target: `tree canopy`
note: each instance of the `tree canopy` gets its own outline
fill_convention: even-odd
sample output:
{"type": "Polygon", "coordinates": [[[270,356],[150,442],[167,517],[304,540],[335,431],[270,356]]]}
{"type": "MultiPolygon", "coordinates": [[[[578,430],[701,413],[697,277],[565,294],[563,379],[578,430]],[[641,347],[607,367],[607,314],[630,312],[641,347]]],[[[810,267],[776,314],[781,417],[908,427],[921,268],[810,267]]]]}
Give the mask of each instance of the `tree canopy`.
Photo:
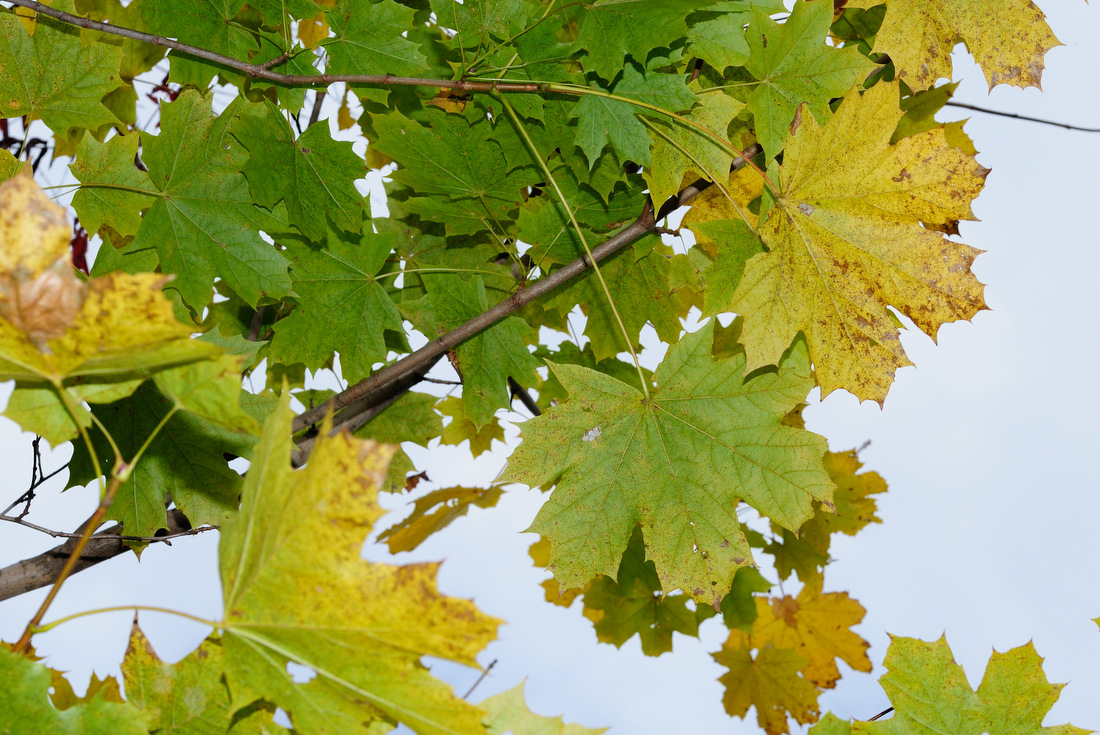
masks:
{"type": "MultiPolygon", "coordinates": [[[[1062,686],[1048,682],[1032,643],[993,656],[975,691],[942,640],[893,639],[882,680],[893,718],[852,723],[823,712],[817,698],[841,680],[839,664],[870,672],[859,601],[825,584],[832,539],[872,525],[886,481],[806,427],[800,412],[814,388],[883,404],[899,368],[912,364],[901,344],[902,317],[929,336],[988,307],[971,265],[981,252],[956,238],[988,176],[961,124],[935,121],[952,94],[950,49],[963,40],[991,85],[1039,86],[1045,53],[1059,41],[1028,0],[798,0],[599,0],[591,4],[536,0],[268,0],[190,3],[179,0],[16,0],[0,14],[0,99],[7,150],[0,150],[0,379],[15,382],[5,416],[55,447],[72,443],[66,487],[98,484],[100,505],[60,551],[28,562],[5,581],[6,598],[48,585],[50,592],[18,641],[0,647],[0,710],[31,732],[221,732],[382,733],[403,724],[417,733],[600,733],[528,711],[522,686],[474,704],[434,676],[424,656],[473,667],[503,621],[437,589],[437,565],[369,562],[360,555],[368,535],[397,552],[413,549],[475,507],[491,508],[517,484],[547,491],[529,530],[549,605],[581,604],[600,641],[620,646],[637,635],[646,655],[661,655],[713,617],[729,634],[717,652],[726,711],[777,735],[799,722],[816,735],[906,732],[1086,732],[1072,726],[1041,727],[1062,686]],[[223,611],[198,649],[174,665],[161,660],[135,620],[120,680],[94,680],[83,697],[34,654],[33,637],[61,623],[46,614],[63,581],[92,563],[216,526],[223,611]],[[504,436],[503,414],[517,405],[528,416],[504,474],[475,487],[416,488],[425,475],[401,447],[467,444],[475,457],[504,436]],[[48,157],[70,171],[76,225],[34,180],[48,157]],[[381,528],[381,493],[415,501],[407,518],[381,528]],[[641,359],[644,331],[669,347],[654,370],[641,359]],[[386,216],[375,215],[363,181],[384,177],[386,216]],[[36,156],[29,134],[37,120],[51,133],[36,156]],[[339,392],[312,387],[321,372],[342,381],[339,392]],[[100,244],[90,268],[84,263],[89,237],[100,244]],[[450,368],[441,397],[435,367],[450,368]]],[[[23,524],[43,472],[2,516],[23,524]]]]}

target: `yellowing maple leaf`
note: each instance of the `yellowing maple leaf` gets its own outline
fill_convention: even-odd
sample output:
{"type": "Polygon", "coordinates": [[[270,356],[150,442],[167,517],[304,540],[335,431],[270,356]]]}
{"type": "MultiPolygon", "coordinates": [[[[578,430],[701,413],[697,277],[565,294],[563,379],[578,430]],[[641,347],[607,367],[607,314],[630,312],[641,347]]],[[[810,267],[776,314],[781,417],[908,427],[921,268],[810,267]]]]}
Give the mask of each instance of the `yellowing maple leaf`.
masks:
{"type": "Polygon", "coordinates": [[[758,616],[754,624],[751,636],[736,630],[732,631],[727,645],[741,645],[761,650],[770,645],[780,649],[792,649],[807,661],[800,671],[805,678],[818,687],[832,688],[841,677],[834,659],[839,658],[857,671],[870,672],[871,663],[866,653],[869,644],[848,628],[861,622],[865,612],[864,608],[845,593],[822,593],[812,585],[805,585],[797,597],[756,598],[758,616]]]}
{"type": "MultiPolygon", "coordinates": [[[[1022,87],[1040,86],[1044,55],[1053,47],[1061,45],[1049,27],[1041,10],[1029,0],[888,0],[885,17],[875,39],[874,51],[889,54],[897,69],[897,76],[915,90],[927,89],[940,78],[951,78],[951,52],[960,38],[982,69],[990,86],[1005,84],[1022,87]]],[[[884,0],[848,0],[846,8],[867,8],[883,4],[884,0]]]]}
{"type": "Polygon", "coordinates": [[[329,438],[326,425],[305,469],[294,473],[290,464],[291,415],[288,391],[268,420],[245,481],[240,516],[222,526],[220,560],[226,617],[223,623],[226,677],[235,705],[265,699],[288,711],[297,733],[376,733],[378,724],[404,723],[419,733],[484,735],[481,710],[459,699],[419,663],[426,654],[473,666],[476,653],[493,638],[499,621],[479,612],[469,601],[440,596],[434,583],[438,564],[417,564],[400,567],[369,563],[360,558],[363,540],[382,513],[376,497],[393,449],[343,433],[329,438]],[[289,660],[313,670],[317,676],[306,684],[296,684],[286,670],[289,660]]]}
{"type": "Polygon", "coordinates": [[[768,646],[759,651],[754,659],[748,647],[732,646],[728,644],[712,656],[717,662],[730,670],[718,679],[726,688],[723,701],[726,711],[733,716],[744,717],[750,706],[755,706],[759,725],[770,735],[788,734],[788,714],[802,724],[815,722],[819,715],[817,705],[818,689],[799,675],[799,671],[805,664],[805,659],[794,650],[768,646]]]}
{"type": "Polygon", "coordinates": [[[947,144],[943,130],[932,130],[889,144],[900,115],[898,85],[881,83],[861,95],[858,86],[850,91],[832,119],[821,128],[808,112],[786,144],[776,205],[758,231],[769,251],[750,258],[726,309],[745,316],[742,338],[750,370],[777,362],[800,330],[805,334],[823,396],[841,387],[864,399],[883,402],[897,368],[908,365],[891,308],[899,310],[934,339],[941,323],[970,318],[985,307],[981,284],[969,270],[979,250],[947,239],[933,228],[972,218],[970,202],[979,193],[988,172],[965,153],[947,144]]]}
{"type": "Polygon", "coordinates": [[[566,724],[561,717],[546,717],[532,713],[526,706],[524,692],[524,682],[511,689],[493,696],[480,703],[481,708],[489,712],[484,721],[490,735],[504,735],[509,732],[513,735],[600,735],[608,728],[587,728],[577,724],[566,724]]]}

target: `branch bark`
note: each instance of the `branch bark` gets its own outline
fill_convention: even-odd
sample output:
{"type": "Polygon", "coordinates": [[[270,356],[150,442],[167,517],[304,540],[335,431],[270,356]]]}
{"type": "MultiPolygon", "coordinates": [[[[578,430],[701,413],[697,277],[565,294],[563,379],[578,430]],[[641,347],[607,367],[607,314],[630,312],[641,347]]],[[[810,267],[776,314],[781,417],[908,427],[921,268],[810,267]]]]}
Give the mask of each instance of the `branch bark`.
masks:
{"type": "MultiPolygon", "coordinates": [[[[35,557],[23,560],[0,570],[0,602],[30,591],[53,584],[79,540],[75,538],[35,557]]],[[[96,533],[90,540],[81,557],[72,570],[71,575],[128,551],[120,536],[120,526],[96,533]]],[[[182,533],[191,529],[191,525],[181,511],[174,509],[168,511],[168,533],[182,533]]]]}

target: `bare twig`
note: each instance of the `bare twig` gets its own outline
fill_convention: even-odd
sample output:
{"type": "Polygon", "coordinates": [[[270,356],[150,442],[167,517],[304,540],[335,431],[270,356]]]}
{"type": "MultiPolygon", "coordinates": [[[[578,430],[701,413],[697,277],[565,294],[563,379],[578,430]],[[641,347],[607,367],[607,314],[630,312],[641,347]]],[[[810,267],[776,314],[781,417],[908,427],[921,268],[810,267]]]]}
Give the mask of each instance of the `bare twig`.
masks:
{"type": "Polygon", "coordinates": [[[313,105],[307,126],[305,127],[309,128],[319,120],[326,94],[324,89],[318,89],[316,91],[313,105]]]}
{"type": "MultiPolygon", "coordinates": [[[[179,537],[195,535],[212,530],[217,530],[218,526],[211,525],[175,532],[171,532],[165,535],[157,536],[139,536],[121,535],[116,537],[124,541],[130,541],[152,543],[164,543],[171,547],[171,540],[179,537]]],[[[58,531],[41,526],[25,520],[21,516],[17,517],[0,514],[0,520],[14,523],[56,538],[79,539],[83,534],[58,531]]],[[[118,528],[112,528],[107,531],[114,531],[117,536],[118,528]]]]}
{"type": "Polygon", "coordinates": [[[1100,128],[1092,128],[1084,127],[1023,115],[995,110],[953,100],[949,100],[944,104],[947,106],[961,108],[992,115],[1032,122],[1064,128],[1070,130],[1086,132],[1100,132],[1100,128]]]}
{"type": "MultiPolygon", "coordinates": [[[[0,602],[53,583],[71,555],[77,540],[70,539],[64,543],[38,556],[23,560],[0,570],[0,602]]],[[[119,534],[120,528],[115,527],[100,532],[94,535],[73,567],[71,573],[75,574],[96,564],[129,551],[119,534]]],[[[166,525],[170,536],[191,530],[191,526],[181,511],[174,509],[168,512],[166,525]]]]}
{"type": "Polygon", "coordinates": [[[477,687],[486,677],[497,663],[496,658],[488,664],[488,665],[467,692],[463,695],[462,699],[467,699],[477,687]]]}
{"type": "Polygon", "coordinates": [[[266,309],[266,306],[260,305],[256,310],[250,324],[246,339],[253,342],[259,341],[259,334],[262,327],[266,309]]]}

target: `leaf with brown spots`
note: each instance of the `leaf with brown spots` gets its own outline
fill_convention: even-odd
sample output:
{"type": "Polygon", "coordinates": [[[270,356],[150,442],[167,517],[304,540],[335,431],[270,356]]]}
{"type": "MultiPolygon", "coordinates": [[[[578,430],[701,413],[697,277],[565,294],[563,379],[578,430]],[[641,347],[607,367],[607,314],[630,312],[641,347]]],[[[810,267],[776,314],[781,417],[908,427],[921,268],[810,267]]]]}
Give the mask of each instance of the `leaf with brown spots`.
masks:
{"type": "Polygon", "coordinates": [[[732,637],[719,652],[711,655],[717,662],[730,670],[718,679],[726,687],[723,702],[727,713],[744,718],[750,706],[756,708],[758,724],[770,735],[781,735],[789,732],[788,717],[793,717],[801,724],[814,723],[818,717],[817,699],[819,691],[798,674],[806,660],[793,650],[766,646],[753,657],[750,648],[731,643],[732,637]]]}
{"type": "MultiPolygon", "coordinates": [[[[888,0],[886,14],[875,40],[874,51],[889,54],[897,69],[897,76],[915,90],[924,90],[941,78],[952,79],[951,53],[957,42],[961,39],[982,69],[989,85],[1007,84],[1020,87],[1039,86],[1046,52],[1060,44],[1048,25],[1041,10],[1029,0],[888,0]]],[[[884,0],[847,0],[847,8],[867,8],[883,4],[884,0]]]]}
{"type": "Polygon", "coordinates": [[[726,309],[744,315],[745,325],[741,338],[748,356],[747,370],[777,363],[799,332],[804,332],[823,396],[841,387],[862,399],[883,402],[898,368],[911,364],[902,349],[893,307],[934,338],[941,324],[969,318],[984,308],[983,287],[969,269],[979,250],[944,238],[933,226],[973,218],[969,202],[978,195],[988,171],[963,152],[949,145],[941,128],[889,143],[900,117],[898,85],[881,83],[861,95],[858,86],[850,91],[832,119],[821,128],[808,113],[797,131],[788,138],[779,178],[780,195],[758,232],[769,251],[751,257],[726,309]]]}

